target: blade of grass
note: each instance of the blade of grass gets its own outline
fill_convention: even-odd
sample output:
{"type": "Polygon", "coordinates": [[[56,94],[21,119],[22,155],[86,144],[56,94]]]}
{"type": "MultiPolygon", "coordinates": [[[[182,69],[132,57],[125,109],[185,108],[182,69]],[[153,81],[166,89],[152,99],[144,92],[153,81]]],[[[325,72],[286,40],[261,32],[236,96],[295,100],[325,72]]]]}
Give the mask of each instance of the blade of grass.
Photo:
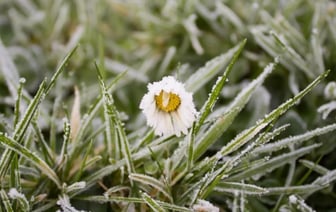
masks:
{"type": "Polygon", "coordinates": [[[106,87],[101,74],[101,71],[97,64],[95,64],[96,66],[97,71],[102,93],[105,107],[104,105],[105,112],[112,121],[114,126],[108,126],[114,129],[109,129],[111,132],[114,131],[117,139],[113,142],[115,142],[115,147],[120,145],[119,144],[118,142],[120,142],[121,154],[122,152],[124,159],[125,157],[127,167],[128,169],[128,173],[135,173],[135,170],[129,146],[129,142],[123,127],[123,123],[120,119],[119,113],[115,107],[112,96],[109,93],[106,87]]]}
{"type": "Polygon", "coordinates": [[[276,64],[272,63],[265,67],[264,71],[259,76],[259,77],[249,84],[246,88],[242,90],[239,94],[229,106],[225,113],[216,120],[214,124],[210,128],[210,129],[205,132],[196,144],[195,159],[199,158],[208,148],[211,144],[215,142],[230,125],[238,114],[244,107],[250,98],[253,93],[253,91],[261,85],[269,74],[273,71],[276,64]]]}
{"type": "Polygon", "coordinates": [[[166,210],[161,207],[156,201],[147,194],[146,193],[142,193],[142,195],[141,195],[143,199],[150,208],[155,212],[165,212],[166,210]]]}
{"type": "Polygon", "coordinates": [[[233,181],[238,181],[255,175],[266,174],[265,171],[270,172],[275,169],[300,157],[310,152],[314,149],[320,146],[319,144],[314,144],[309,146],[301,148],[297,150],[291,151],[293,152],[283,154],[255,166],[248,168],[242,172],[228,178],[228,180],[233,181]]]}
{"type": "Polygon", "coordinates": [[[196,71],[193,75],[191,75],[185,83],[186,90],[190,91],[191,92],[196,92],[216,75],[232,60],[233,56],[237,51],[239,49],[243,47],[246,41],[243,41],[243,42],[239,44],[227,51],[227,53],[226,53],[214,58],[208,62],[204,66],[197,70],[196,71]]]}
{"type": "MultiPolygon", "coordinates": [[[[78,199],[86,201],[102,203],[107,202],[116,202],[135,203],[145,203],[145,202],[142,198],[128,197],[120,197],[116,196],[114,197],[112,196],[107,198],[104,196],[90,196],[86,197],[78,198],[78,199]]],[[[156,201],[162,208],[173,211],[186,212],[192,212],[192,210],[185,207],[183,207],[175,205],[160,201],[156,201]]]]}
{"type": "Polygon", "coordinates": [[[271,152],[279,150],[294,144],[300,144],[300,143],[308,140],[314,137],[322,135],[333,131],[336,130],[336,124],[331,124],[326,126],[309,131],[302,134],[288,137],[275,142],[264,145],[257,148],[251,153],[255,155],[256,155],[264,153],[271,153],[271,152]]]}
{"type": "Polygon", "coordinates": [[[242,183],[232,182],[219,182],[215,188],[216,191],[222,192],[226,192],[234,194],[236,192],[242,192],[246,195],[262,195],[267,193],[269,191],[266,189],[255,185],[242,183]]]}
{"type": "Polygon", "coordinates": [[[261,120],[257,121],[256,125],[255,125],[236,136],[236,138],[235,138],[222,148],[213,158],[219,158],[222,156],[228,155],[230,153],[234,151],[240,147],[245,144],[251,139],[259,132],[263,129],[270,123],[275,120],[289,109],[296,104],[298,104],[301,99],[309,92],[322,80],[328,75],[330,71],[329,70],[322,74],[318,77],[303,90],[298,94],[292,98],[288,100],[282,104],[277,108],[267,115],[261,120]]]}
{"type": "Polygon", "coordinates": [[[196,122],[195,130],[195,134],[197,134],[200,128],[211,111],[217,101],[219,95],[223,87],[227,81],[230,73],[240,54],[244,47],[246,43],[246,39],[242,42],[241,42],[237,50],[233,55],[232,59],[231,59],[229,64],[221,77],[218,78],[216,83],[213,87],[211,92],[209,95],[209,97],[203,106],[200,112],[200,114],[197,121],[196,122]]]}
{"type": "Polygon", "coordinates": [[[54,171],[54,170],[50,168],[46,162],[33,153],[28,149],[17,142],[10,138],[0,134],[0,143],[5,146],[9,149],[24,157],[31,162],[37,167],[41,170],[41,172],[45,174],[56,184],[58,188],[61,188],[61,183],[58,177],[54,171]]]}
{"type": "MultiPolygon", "coordinates": [[[[45,81],[43,81],[40,86],[35,96],[30,103],[24,115],[21,120],[16,126],[13,136],[13,140],[18,143],[21,144],[23,140],[24,135],[35,113],[38,108],[40,103],[44,97],[45,87],[46,86],[45,81]]],[[[5,176],[7,172],[12,159],[14,155],[14,153],[8,149],[6,149],[2,154],[2,156],[0,162],[0,179],[1,179],[5,176]]]]}
{"type": "Polygon", "coordinates": [[[172,202],[173,202],[173,200],[166,187],[165,184],[154,178],[153,177],[142,174],[139,174],[133,173],[129,175],[129,178],[133,180],[141,183],[145,185],[149,185],[155,188],[163,194],[172,202]]]}
{"type": "Polygon", "coordinates": [[[63,71],[69,60],[73,55],[77,49],[78,47],[78,45],[76,45],[65,57],[61,62],[56,71],[52,77],[46,89],[45,94],[46,95],[48,94],[55,84],[59,76],[63,71]]]}
{"type": "Polygon", "coordinates": [[[13,212],[13,209],[10,202],[6,192],[4,191],[6,190],[1,189],[0,192],[0,196],[2,200],[3,206],[4,204],[4,209],[8,212],[13,212]]]}

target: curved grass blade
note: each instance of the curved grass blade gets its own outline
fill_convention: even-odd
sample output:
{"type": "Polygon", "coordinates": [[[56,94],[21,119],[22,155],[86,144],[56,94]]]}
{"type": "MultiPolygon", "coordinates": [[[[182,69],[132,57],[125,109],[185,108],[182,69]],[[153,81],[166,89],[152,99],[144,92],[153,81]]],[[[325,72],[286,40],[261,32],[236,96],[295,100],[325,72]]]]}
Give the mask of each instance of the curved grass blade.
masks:
{"type": "MultiPolygon", "coordinates": [[[[13,140],[19,144],[23,142],[24,135],[40,103],[44,97],[46,83],[43,81],[40,86],[35,96],[30,103],[24,115],[21,120],[16,126],[13,136],[13,140]]],[[[0,162],[0,179],[1,179],[5,176],[7,172],[12,159],[14,155],[14,153],[8,149],[6,149],[2,154],[2,156],[0,162]]]]}
{"type": "Polygon", "coordinates": [[[142,195],[141,195],[143,199],[151,209],[155,212],[164,212],[167,210],[165,210],[152,198],[147,194],[146,193],[142,193],[142,195]]]}
{"type": "Polygon", "coordinates": [[[45,162],[35,154],[33,153],[28,149],[12,139],[0,134],[0,143],[5,146],[9,149],[24,157],[28,160],[30,161],[41,170],[41,172],[45,174],[56,184],[58,188],[61,188],[61,183],[58,177],[54,171],[54,170],[50,168],[46,162],[45,162]]]}
{"type": "Polygon", "coordinates": [[[155,188],[161,192],[163,194],[172,202],[173,200],[171,196],[167,190],[165,184],[164,184],[158,180],[150,176],[148,176],[146,175],[133,173],[129,175],[129,178],[133,180],[141,183],[145,185],[149,185],[155,188]]]}

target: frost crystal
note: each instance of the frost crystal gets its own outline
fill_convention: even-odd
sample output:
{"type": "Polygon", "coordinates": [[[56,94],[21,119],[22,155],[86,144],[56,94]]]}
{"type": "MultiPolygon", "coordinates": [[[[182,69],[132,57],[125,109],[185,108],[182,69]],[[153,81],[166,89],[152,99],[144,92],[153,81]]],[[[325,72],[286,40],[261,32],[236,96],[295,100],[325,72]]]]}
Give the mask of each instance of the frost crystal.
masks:
{"type": "Polygon", "coordinates": [[[219,208],[217,207],[216,207],[209,202],[205,200],[199,200],[198,199],[197,204],[193,205],[193,208],[194,212],[219,212],[219,208]]]}
{"type": "Polygon", "coordinates": [[[58,202],[57,200],[57,205],[59,205],[60,206],[62,210],[58,210],[58,211],[63,212],[85,212],[81,210],[82,211],[77,210],[76,208],[72,207],[68,196],[66,195],[62,195],[64,196],[60,196],[58,202]]]}
{"type": "Polygon", "coordinates": [[[9,197],[12,199],[24,199],[25,197],[22,193],[18,192],[16,188],[11,188],[8,193],[9,197]]]}

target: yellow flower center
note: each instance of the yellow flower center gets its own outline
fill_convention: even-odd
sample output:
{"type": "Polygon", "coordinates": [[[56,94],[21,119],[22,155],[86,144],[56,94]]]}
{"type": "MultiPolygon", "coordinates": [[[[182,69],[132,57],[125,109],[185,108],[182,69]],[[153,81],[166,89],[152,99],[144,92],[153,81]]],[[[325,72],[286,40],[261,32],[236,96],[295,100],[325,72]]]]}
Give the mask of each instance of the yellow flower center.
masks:
{"type": "Polygon", "coordinates": [[[176,94],[169,92],[169,93],[162,90],[161,91],[159,95],[155,95],[155,99],[157,107],[163,111],[167,112],[176,111],[179,106],[181,102],[181,101],[180,97],[176,94]]]}

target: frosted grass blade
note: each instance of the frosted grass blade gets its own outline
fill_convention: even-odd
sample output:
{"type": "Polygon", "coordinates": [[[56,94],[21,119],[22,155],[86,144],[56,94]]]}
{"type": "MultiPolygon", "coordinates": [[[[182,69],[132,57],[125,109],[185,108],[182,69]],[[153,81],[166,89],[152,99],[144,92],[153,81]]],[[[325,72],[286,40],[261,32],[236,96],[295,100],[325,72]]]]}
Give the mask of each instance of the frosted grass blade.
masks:
{"type": "Polygon", "coordinates": [[[253,175],[258,175],[258,176],[266,174],[265,171],[266,170],[269,172],[287,163],[291,162],[301,156],[307,154],[313,150],[314,149],[320,146],[319,144],[314,144],[309,146],[298,149],[291,152],[280,155],[262,163],[257,165],[258,166],[253,166],[240,173],[235,175],[228,178],[228,180],[233,181],[237,181],[242,180],[248,177],[255,176],[253,175]]]}
{"type": "Polygon", "coordinates": [[[238,192],[242,192],[246,195],[262,195],[267,193],[269,191],[266,189],[255,185],[242,183],[232,182],[219,182],[215,188],[216,191],[222,192],[226,192],[234,194],[234,193],[238,192]]]}
{"type": "Polygon", "coordinates": [[[325,188],[318,185],[307,184],[309,185],[294,186],[274,187],[265,188],[268,192],[263,195],[270,195],[270,196],[274,195],[293,194],[305,194],[323,189],[323,188],[325,188]]]}
{"type": "Polygon", "coordinates": [[[299,208],[301,212],[315,212],[315,210],[314,210],[309,206],[308,206],[302,198],[295,195],[290,195],[288,199],[289,199],[289,203],[295,207],[293,208],[299,208]]]}
{"type": "Polygon", "coordinates": [[[302,159],[300,160],[299,161],[299,162],[308,168],[322,175],[328,174],[327,173],[331,170],[329,170],[326,168],[311,161],[305,160],[306,159],[302,159]]]}
{"type": "Polygon", "coordinates": [[[208,148],[212,144],[216,141],[231,124],[235,118],[244,107],[252,95],[254,90],[260,86],[264,81],[267,76],[271,73],[275,66],[276,65],[272,63],[267,66],[259,77],[250,83],[247,87],[242,90],[229,106],[225,113],[218,118],[217,119],[214,124],[212,124],[210,128],[204,133],[196,144],[195,151],[195,156],[194,154],[195,159],[199,158],[208,148]]]}
{"type": "MultiPolygon", "coordinates": [[[[43,81],[40,86],[35,96],[31,101],[24,115],[20,121],[16,126],[13,136],[13,140],[19,144],[23,143],[23,138],[30,123],[35,113],[38,108],[40,103],[44,97],[46,83],[43,81]]],[[[14,153],[9,150],[10,149],[6,149],[2,154],[0,162],[0,179],[2,179],[6,174],[8,170],[11,161],[13,157],[14,153]]]]}
{"type": "Polygon", "coordinates": [[[246,43],[246,38],[244,41],[240,43],[239,47],[235,53],[234,53],[230,62],[223,74],[223,75],[218,78],[216,83],[213,87],[211,92],[207,100],[203,106],[200,112],[200,114],[197,121],[196,120],[195,133],[196,135],[197,133],[214,106],[216,102],[223,87],[227,81],[230,73],[234,65],[238,58],[246,43]]]}
{"type": "Polygon", "coordinates": [[[165,210],[152,198],[147,194],[146,193],[142,193],[142,195],[141,195],[143,199],[151,209],[155,212],[164,212],[167,210],[165,210]]]}
{"type": "Polygon", "coordinates": [[[331,124],[326,126],[309,131],[299,135],[292,136],[279,140],[275,142],[264,145],[255,149],[252,153],[256,155],[264,153],[270,153],[274,151],[276,151],[294,144],[299,144],[312,138],[318,136],[331,132],[335,130],[336,130],[336,124],[331,124]]]}
{"type": "MultiPolygon", "coordinates": [[[[111,132],[114,131],[116,136],[115,145],[115,147],[118,147],[120,142],[120,144],[121,152],[126,161],[127,168],[129,173],[134,173],[135,171],[134,165],[132,160],[131,153],[129,146],[129,142],[123,127],[123,124],[119,117],[120,117],[118,112],[116,108],[115,107],[112,96],[109,93],[107,88],[106,87],[102,77],[101,72],[99,69],[98,65],[96,64],[97,71],[100,84],[102,92],[104,104],[105,104],[104,109],[107,114],[112,121],[114,125],[113,129],[109,129],[111,132]],[[119,142],[118,144],[116,143],[119,142]]],[[[112,127],[110,124],[108,127],[112,127]]]]}
{"type": "Polygon", "coordinates": [[[245,41],[243,41],[243,42],[232,48],[226,53],[216,57],[209,61],[204,66],[194,72],[193,76],[192,74],[185,83],[185,89],[191,92],[195,92],[197,91],[215,76],[230,62],[234,55],[242,46],[245,41]]]}
{"type": "Polygon", "coordinates": [[[4,206],[5,211],[9,212],[13,212],[13,209],[10,202],[6,192],[4,191],[6,190],[1,189],[0,192],[0,196],[2,200],[2,202],[4,206]]]}
{"type": "Polygon", "coordinates": [[[167,189],[165,185],[166,184],[164,184],[158,180],[150,176],[149,176],[142,174],[137,174],[133,173],[129,175],[129,178],[133,180],[141,183],[145,185],[149,185],[157,189],[168,198],[171,202],[173,201],[171,195],[168,193],[170,193],[167,189]]]}
{"type": "MultiPolygon", "coordinates": [[[[128,197],[113,197],[113,196],[106,198],[108,197],[102,196],[90,196],[86,197],[83,197],[79,199],[92,202],[97,202],[101,203],[108,202],[116,202],[135,203],[145,203],[145,202],[142,198],[128,197]]],[[[188,208],[175,205],[160,201],[155,201],[163,208],[169,210],[183,212],[192,212],[194,211],[188,208]]]]}
{"type": "Polygon", "coordinates": [[[46,162],[45,162],[35,154],[30,151],[30,150],[18,143],[12,139],[0,134],[0,143],[5,146],[9,149],[24,157],[31,162],[40,169],[42,173],[46,174],[57,186],[59,188],[61,188],[61,183],[58,177],[54,171],[54,170],[50,168],[46,162]]]}
{"type": "Polygon", "coordinates": [[[69,60],[73,55],[78,47],[78,45],[77,45],[69,52],[61,62],[56,71],[52,77],[46,89],[45,94],[47,95],[51,89],[55,85],[56,81],[61,73],[62,73],[69,60]]]}
{"type": "Polygon", "coordinates": [[[298,94],[292,98],[288,100],[282,104],[277,108],[267,115],[261,120],[257,121],[256,125],[255,125],[241,133],[237,136],[220,150],[216,155],[217,159],[218,157],[227,155],[240,147],[245,144],[251,139],[259,132],[263,129],[270,123],[279,117],[284,113],[290,108],[296,104],[309,92],[323,79],[327,76],[330,71],[329,70],[322,74],[318,77],[303,90],[298,94]]]}

